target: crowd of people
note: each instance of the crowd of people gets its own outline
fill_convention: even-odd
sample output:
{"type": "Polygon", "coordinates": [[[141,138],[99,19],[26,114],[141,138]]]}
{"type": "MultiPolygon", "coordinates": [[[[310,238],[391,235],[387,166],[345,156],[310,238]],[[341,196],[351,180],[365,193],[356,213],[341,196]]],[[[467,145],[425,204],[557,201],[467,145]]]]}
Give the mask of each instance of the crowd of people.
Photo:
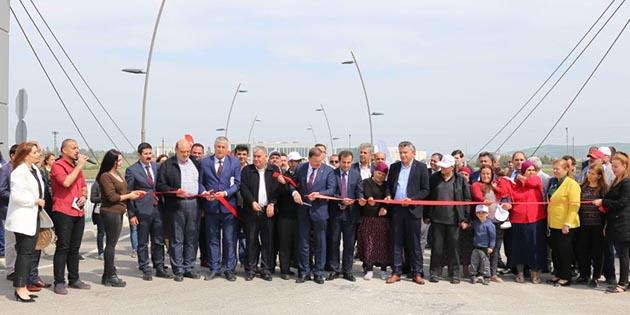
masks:
{"type": "Polygon", "coordinates": [[[154,157],[151,145],[143,142],[137,147],[138,161],[121,173],[123,155],[115,150],[106,151],[90,193],[82,171],[88,158],[80,154],[76,140],[64,139],[59,157],[43,153],[36,142],[24,142],[10,148],[10,160],[0,168],[0,206],[5,232],[0,244],[7,261],[7,279],[13,281],[16,301],[34,302],[41,288],[52,286],[55,294],[68,295],[68,288],[91,289],[79,276],[79,251],[85,226],[85,207],[89,192],[94,206],[92,218],[98,226],[97,253],[104,262],[101,284],[121,288],[127,283],[117,275],[115,256],[125,214],[137,233],[137,262],[144,281],[153,281],[153,276],[182,282],[184,278],[212,280],[221,277],[236,282],[238,261],[243,265],[245,282],[259,278],[271,282],[278,270],[281,280],[295,279],[296,284],[311,281],[320,284],[340,278],[355,282],[354,260],[362,261],[363,279],[372,280],[377,266],[385,283],[393,284],[405,277],[418,284],[447,280],[457,285],[462,277],[474,284],[501,283],[509,272],[517,283],[541,284],[541,273],[553,274],[546,282],[555,286],[582,284],[597,287],[603,275],[611,293],[627,291],[630,260],[630,174],[628,155],[611,147],[591,148],[580,173],[575,175],[576,161],[571,155],[553,161],[553,176],[544,173],[541,160],[516,151],[505,166],[501,166],[500,155],[482,151],[477,158],[479,170],[472,171],[459,149],[449,154],[433,153],[428,165],[415,159],[416,147],[406,140],[397,145],[400,159],[388,166],[384,152],[374,152],[371,144],[361,144],[357,163],[351,150],[327,156],[326,146],[319,144],[309,150],[306,159],[296,152],[270,152],[262,146],[237,145],[231,153],[227,137],[216,137],[211,156],[204,156],[205,146],[183,138],[176,143],[175,155],[154,157]],[[52,217],[56,237],[53,284],[44,283],[38,273],[41,217],[52,217]],[[423,255],[425,247],[431,249],[428,274],[424,269],[423,255]],[[619,258],[620,273],[617,281],[614,264],[616,254],[619,258]]]}

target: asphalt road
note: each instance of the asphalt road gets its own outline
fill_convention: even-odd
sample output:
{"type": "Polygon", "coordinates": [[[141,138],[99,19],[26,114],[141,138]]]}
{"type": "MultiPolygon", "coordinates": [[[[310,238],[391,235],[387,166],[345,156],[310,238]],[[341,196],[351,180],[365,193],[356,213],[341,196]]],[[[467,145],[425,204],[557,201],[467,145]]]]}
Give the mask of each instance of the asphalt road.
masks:
{"type": "MultiPolygon", "coordinates": [[[[522,284],[515,283],[513,277],[504,275],[502,284],[492,283],[488,286],[464,282],[456,286],[445,281],[435,284],[418,285],[406,279],[398,283],[388,285],[376,277],[370,281],[363,280],[360,263],[355,263],[354,273],[357,278],[357,283],[339,279],[320,285],[311,282],[296,284],[293,279],[286,281],[276,276],[271,283],[258,278],[250,282],[243,281],[243,268],[238,268],[238,279],[235,283],[219,278],[210,281],[186,279],[180,283],[170,280],[156,278],[151,282],[142,281],[135,259],[130,257],[131,247],[127,237],[121,240],[117,249],[116,262],[119,274],[127,283],[126,288],[114,288],[101,286],[102,262],[96,258],[94,233],[92,224],[86,224],[86,232],[82,248],[87,260],[80,262],[81,279],[92,285],[92,289],[83,291],[70,289],[67,296],[55,295],[51,289],[45,289],[38,293],[39,297],[36,303],[19,303],[14,301],[12,283],[5,280],[5,271],[0,272],[0,311],[2,315],[13,314],[125,314],[189,314],[193,313],[216,314],[418,314],[614,314],[624,314],[630,307],[630,293],[606,294],[604,288],[590,289],[585,286],[555,287],[547,284],[535,285],[530,283],[522,284]]],[[[52,282],[52,255],[43,255],[40,265],[40,273],[45,282],[52,282]]],[[[425,270],[428,270],[429,250],[425,254],[425,270]]],[[[0,266],[4,270],[4,259],[0,259],[0,266]]],[[[550,276],[543,275],[543,282],[550,276]]]]}

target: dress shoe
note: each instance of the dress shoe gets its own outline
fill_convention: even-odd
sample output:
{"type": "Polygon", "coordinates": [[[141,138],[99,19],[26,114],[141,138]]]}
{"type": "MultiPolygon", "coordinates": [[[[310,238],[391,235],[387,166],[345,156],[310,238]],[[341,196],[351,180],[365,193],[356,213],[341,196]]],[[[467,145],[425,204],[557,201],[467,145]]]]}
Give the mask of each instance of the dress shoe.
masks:
{"type": "Polygon", "coordinates": [[[113,276],[106,277],[104,283],[102,283],[106,286],[117,287],[124,287],[126,286],[126,282],[119,278],[118,277],[117,275],[111,275],[113,276]]]}
{"type": "Polygon", "coordinates": [[[457,277],[452,277],[451,281],[449,282],[452,284],[458,284],[460,283],[460,279],[457,277]]]}
{"type": "Polygon", "coordinates": [[[188,271],[183,274],[184,277],[194,279],[200,279],[200,275],[197,273],[193,271],[188,271]]]}
{"type": "Polygon", "coordinates": [[[15,278],[15,274],[14,272],[12,273],[7,275],[6,278],[9,281],[13,281],[15,278]]]}
{"type": "Polygon", "coordinates": [[[91,286],[85,283],[80,280],[78,280],[69,285],[70,288],[85,290],[90,290],[91,288],[91,286]]]}
{"type": "Polygon", "coordinates": [[[262,279],[266,281],[272,281],[273,278],[272,277],[270,273],[263,273],[262,275],[262,279]]]}
{"type": "Polygon", "coordinates": [[[165,269],[159,268],[156,271],[156,277],[161,278],[167,279],[171,279],[172,277],[172,275],[168,273],[165,269]]]}
{"type": "Polygon", "coordinates": [[[357,281],[356,280],[356,278],[350,273],[344,273],[343,275],[343,279],[353,282],[357,281]]]}
{"type": "Polygon", "coordinates": [[[553,285],[557,287],[563,286],[561,287],[567,287],[572,285],[571,281],[567,281],[563,283],[559,282],[557,282],[553,285]]]}
{"type": "Polygon", "coordinates": [[[290,276],[295,276],[295,272],[291,271],[289,271],[288,274],[290,276]]]}
{"type": "Polygon", "coordinates": [[[19,296],[17,292],[18,291],[14,291],[14,296],[16,301],[23,302],[27,302],[25,303],[31,302],[35,302],[35,299],[30,297],[27,299],[25,299],[19,296]]]}
{"type": "Polygon", "coordinates": [[[174,281],[178,282],[182,282],[184,279],[183,274],[174,274],[174,281]]]}
{"type": "Polygon", "coordinates": [[[394,274],[390,276],[386,281],[387,284],[391,284],[397,282],[399,282],[401,279],[402,278],[398,275],[394,274]]]}
{"type": "Polygon", "coordinates": [[[152,275],[153,274],[149,271],[150,272],[144,272],[142,278],[145,281],[151,281],[153,280],[152,275]]]}
{"type": "Polygon", "coordinates": [[[439,281],[439,277],[436,275],[431,275],[429,279],[429,282],[436,283],[440,282],[439,281]]]}
{"type": "Polygon", "coordinates": [[[417,275],[413,277],[412,280],[414,282],[421,285],[425,284],[425,280],[424,279],[421,275],[417,275]]]}
{"type": "Polygon", "coordinates": [[[326,279],[327,281],[331,281],[336,279],[338,278],[340,274],[337,272],[333,272],[329,273],[329,274],[326,279]]]}
{"type": "Polygon", "coordinates": [[[253,273],[249,272],[247,272],[244,278],[246,282],[247,281],[251,281],[255,278],[254,277],[253,273]]]}
{"type": "Polygon", "coordinates": [[[35,285],[27,285],[27,287],[26,287],[28,291],[33,292],[37,292],[41,291],[41,288],[35,285]]]}
{"type": "Polygon", "coordinates": [[[284,280],[288,280],[290,279],[290,275],[288,274],[281,274],[280,278],[284,280]]]}
{"type": "Polygon", "coordinates": [[[209,266],[209,262],[206,260],[202,260],[200,264],[201,267],[205,267],[208,268],[209,266]]]}
{"type": "Polygon", "coordinates": [[[310,275],[298,275],[297,280],[296,278],[296,283],[303,283],[307,281],[310,281],[311,279],[310,275]]]}
{"type": "Polygon", "coordinates": [[[48,288],[52,286],[52,284],[48,283],[43,282],[45,281],[40,280],[35,283],[35,285],[41,288],[48,288]]]}
{"type": "Polygon", "coordinates": [[[232,282],[236,281],[236,276],[234,272],[235,271],[225,271],[224,273],[225,277],[228,281],[232,282]]]}
{"type": "Polygon", "coordinates": [[[212,271],[210,272],[205,276],[204,280],[209,281],[214,279],[218,277],[220,275],[216,272],[212,271]]]}
{"type": "Polygon", "coordinates": [[[54,286],[54,290],[53,288],[54,293],[61,295],[67,295],[68,293],[65,283],[56,283],[54,286]]]}
{"type": "Polygon", "coordinates": [[[314,278],[314,282],[318,284],[322,284],[324,283],[324,279],[322,275],[316,275],[314,278]]]}

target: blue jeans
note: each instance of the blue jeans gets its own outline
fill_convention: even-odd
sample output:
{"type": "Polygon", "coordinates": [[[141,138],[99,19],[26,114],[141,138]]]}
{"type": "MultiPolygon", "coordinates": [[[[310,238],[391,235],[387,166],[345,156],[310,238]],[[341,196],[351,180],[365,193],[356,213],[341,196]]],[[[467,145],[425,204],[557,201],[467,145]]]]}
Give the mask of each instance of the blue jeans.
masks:
{"type": "Polygon", "coordinates": [[[5,254],[5,239],[4,234],[5,236],[4,227],[4,220],[0,220],[0,256],[4,256],[5,254]]]}
{"type": "Polygon", "coordinates": [[[130,225],[130,239],[133,251],[137,251],[138,245],[138,235],[137,226],[131,225],[130,225]]]}

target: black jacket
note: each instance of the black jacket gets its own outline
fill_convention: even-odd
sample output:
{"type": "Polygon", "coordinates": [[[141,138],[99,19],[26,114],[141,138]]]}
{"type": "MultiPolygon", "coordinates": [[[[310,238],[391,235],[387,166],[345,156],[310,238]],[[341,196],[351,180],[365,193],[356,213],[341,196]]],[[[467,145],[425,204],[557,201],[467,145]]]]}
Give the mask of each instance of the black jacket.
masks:
{"type": "MultiPolygon", "coordinates": [[[[260,185],[260,180],[259,173],[255,165],[251,164],[243,168],[241,172],[241,182],[240,189],[243,199],[243,208],[246,216],[256,215],[251,204],[255,201],[258,202],[258,193],[260,185]]],[[[274,214],[276,211],[275,207],[277,203],[280,183],[279,185],[278,180],[272,176],[275,172],[279,172],[279,168],[275,165],[267,164],[264,174],[265,185],[267,197],[267,204],[274,204],[274,214]]],[[[265,213],[265,209],[263,207],[263,213],[265,213]]]]}
{"type": "Polygon", "coordinates": [[[606,235],[614,242],[630,242],[630,178],[626,178],[622,180],[607,193],[602,200],[602,205],[609,211],[606,213],[607,225],[606,235]]]}
{"type": "MultiPolygon", "coordinates": [[[[159,192],[166,192],[175,191],[181,188],[181,171],[178,164],[178,160],[177,156],[173,156],[160,165],[158,171],[156,189],[159,192]]],[[[174,194],[165,194],[163,197],[165,205],[165,210],[170,211],[179,209],[179,198],[174,194]]],[[[199,162],[190,156],[189,160],[193,162],[199,172],[199,162]]]]}
{"type": "MultiPolygon", "coordinates": [[[[295,203],[290,190],[288,186],[291,184],[287,183],[284,185],[280,185],[278,195],[278,205],[276,210],[279,218],[284,218],[293,220],[297,220],[297,204],[295,203]]],[[[295,182],[295,173],[288,170],[286,172],[282,172],[282,174],[294,180],[295,182]]]]}
{"type": "MultiPolygon", "coordinates": [[[[429,185],[429,177],[426,164],[413,159],[407,186],[407,197],[413,200],[425,200],[429,195],[430,190],[429,185]]],[[[396,194],[397,183],[402,164],[400,161],[394,163],[390,166],[387,180],[387,184],[390,194],[389,196],[393,199],[396,194]]],[[[417,219],[422,219],[423,215],[423,206],[419,205],[416,206],[410,205],[405,208],[417,219]]]]}
{"type": "MultiPolygon", "coordinates": [[[[424,218],[429,219],[433,222],[445,224],[458,224],[464,221],[470,221],[469,213],[470,206],[458,205],[454,205],[454,212],[449,213],[445,213],[445,211],[435,211],[440,208],[433,206],[427,206],[425,209],[424,218]]],[[[454,186],[454,201],[470,201],[471,197],[470,190],[465,178],[453,171],[453,175],[452,182],[454,186]]],[[[443,180],[442,173],[441,171],[433,174],[430,178],[430,187],[431,193],[428,200],[437,200],[437,187],[443,180]]]]}

